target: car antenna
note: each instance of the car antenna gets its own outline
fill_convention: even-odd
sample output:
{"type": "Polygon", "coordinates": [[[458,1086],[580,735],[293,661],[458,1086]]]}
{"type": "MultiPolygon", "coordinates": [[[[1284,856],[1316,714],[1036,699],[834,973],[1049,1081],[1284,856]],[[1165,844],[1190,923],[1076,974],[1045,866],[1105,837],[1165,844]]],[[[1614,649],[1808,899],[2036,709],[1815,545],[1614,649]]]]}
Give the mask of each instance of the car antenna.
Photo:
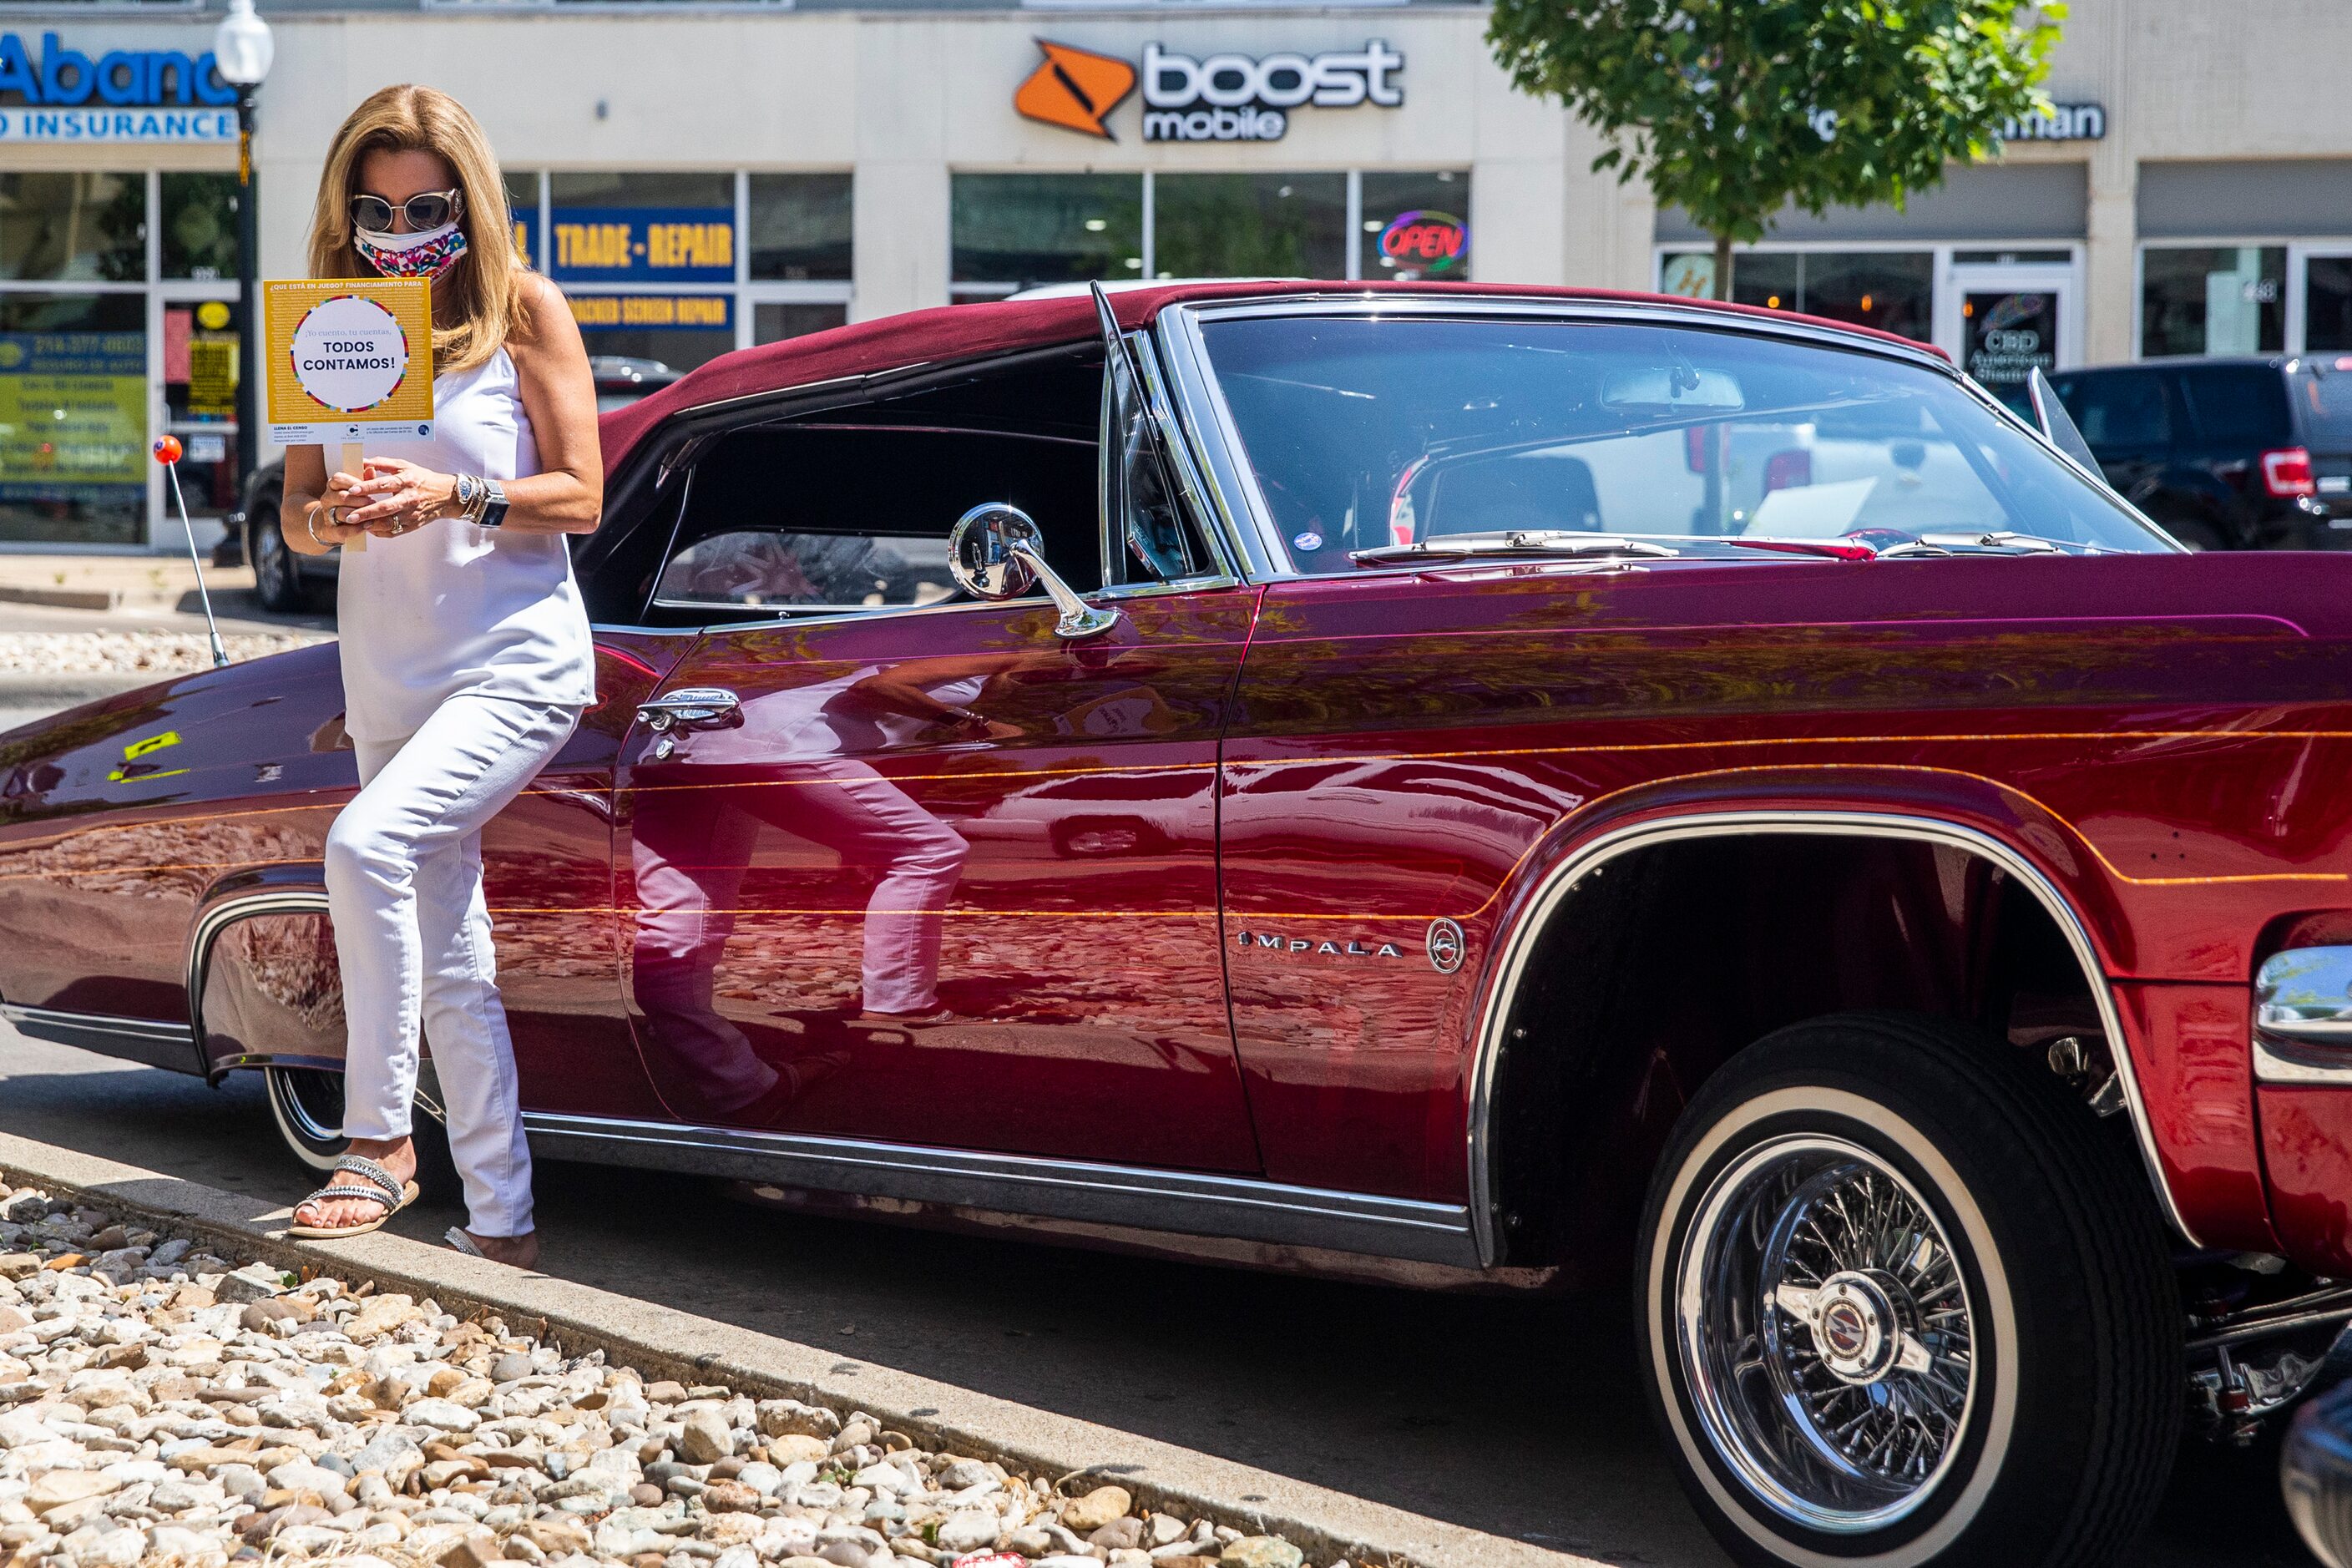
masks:
{"type": "Polygon", "coordinates": [[[178,477],[177,465],[184,452],[178,437],[167,434],[153,443],[154,458],[166,468],[173,497],[186,534],[200,599],[207,623],[211,657],[215,668],[226,668],[230,662],[217,627],[205,581],[194,537],[178,477]]]}

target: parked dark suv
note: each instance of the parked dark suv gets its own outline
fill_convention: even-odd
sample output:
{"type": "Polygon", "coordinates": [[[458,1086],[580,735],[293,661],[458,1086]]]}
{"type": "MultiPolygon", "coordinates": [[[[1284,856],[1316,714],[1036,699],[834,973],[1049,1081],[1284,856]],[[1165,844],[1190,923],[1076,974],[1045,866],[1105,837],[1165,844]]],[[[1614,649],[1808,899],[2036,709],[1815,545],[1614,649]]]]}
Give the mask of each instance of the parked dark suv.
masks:
{"type": "MultiPolygon", "coordinates": [[[[229,538],[243,552],[216,551],[215,562],[226,565],[235,559],[249,560],[255,565],[257,595],[266,608],[282,613],[314,608],[326,601],[337,570],[338,555],[302,556],[287,548],[277,524],[284,486],[283,458],[260,466],[247,489],[241,512],[229,520],[229,538]]],[[[683,373],[656,360],[618,356],[591,356],[600,416],[677,380],[683,373]]]]}
{"type": "Polygon", "coordinates": [[[2352,549],[2352,356],[2324,356],[2160,360],[2064,373],[2053,377],[2054,387],[2114,486],[2184,543],[2197,549],[2352,549]]]}

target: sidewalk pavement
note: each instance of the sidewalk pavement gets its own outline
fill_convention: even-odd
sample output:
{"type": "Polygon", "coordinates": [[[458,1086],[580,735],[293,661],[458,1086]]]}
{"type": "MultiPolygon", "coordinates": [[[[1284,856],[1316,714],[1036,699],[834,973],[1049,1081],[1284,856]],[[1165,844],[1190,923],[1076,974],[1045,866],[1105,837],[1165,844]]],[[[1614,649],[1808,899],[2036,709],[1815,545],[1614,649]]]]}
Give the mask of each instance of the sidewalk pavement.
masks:
{"type": "MultiPolygon", "coordinates": [[[[0,603],[36,605],[68,609],[157,613],[197,610],[195,569],[184,553],[143,555],[32,554],[0,553],[0,603]]],[[[206,563],[204,581],[216,600],[226,594],[250,595],[256,584],[250,567],[215,567],[206,563]]]]}

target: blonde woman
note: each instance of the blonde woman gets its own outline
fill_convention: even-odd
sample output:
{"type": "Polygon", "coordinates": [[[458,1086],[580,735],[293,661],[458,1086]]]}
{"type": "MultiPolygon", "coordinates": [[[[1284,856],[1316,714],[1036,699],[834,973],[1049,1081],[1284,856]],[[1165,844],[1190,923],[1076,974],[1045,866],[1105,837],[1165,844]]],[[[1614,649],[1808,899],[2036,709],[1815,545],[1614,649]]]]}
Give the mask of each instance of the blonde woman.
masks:
{"type": "Polygon", "coordinates": [[[341,560],[338,602],[345,716],[363,787],[334,821],[326,844],[326,877],[349,1020],[343,1131],[352,1145],[329,1183],[296,1210],[293,1235],[341,1237],[373,1230],[416,1196],[410,1125],[421,1029],[429,1033],[469,1223],[447,1234],[457,1248],[527,1268],[537,1262],[530,1165],[482,885],[479,831],[557,753],[593,695],[592,640],[564,538],[596,527],[603,491],[593,381],[582,338],[558,289],[517,264],[500,174],[484,133],[462,105],[431,88],[398,85],[373,94],[343,123],[329,151],[309,242],[314,277],[420,276],[432,281],[436,420],[432,438],[377,442],[356,473],[327,473],[322,447],[290,448],[281,527],[290,549],[318,554],[365,533],[370,544],[341,560]]]}

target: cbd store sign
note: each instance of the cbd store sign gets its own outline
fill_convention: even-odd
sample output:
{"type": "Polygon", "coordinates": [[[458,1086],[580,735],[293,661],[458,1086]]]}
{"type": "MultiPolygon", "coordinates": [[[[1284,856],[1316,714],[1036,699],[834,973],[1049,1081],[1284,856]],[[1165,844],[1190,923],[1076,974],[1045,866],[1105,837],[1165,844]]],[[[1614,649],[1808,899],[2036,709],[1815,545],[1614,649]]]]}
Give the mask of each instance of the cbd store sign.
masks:
{"type": "Polygon", "coordinates": [[[1015,92],[1014,108],[1024,116],[1106,139],[1114,139],[1106,120],[1140,79],[1143,100],[1143,139],[1148,142],[1277,141],[1287,132],[1289,113],[1304,107],[1402,106],[1404,91],[1396,79],[1405,58],[1379,38],[1357,49],[1313,54],[1282,52],[1258,57],[1225,52],[1196,58],[1147,43],[1139,68],[1123,58],[1040,39],[1045,60],[1015,92]]]}

